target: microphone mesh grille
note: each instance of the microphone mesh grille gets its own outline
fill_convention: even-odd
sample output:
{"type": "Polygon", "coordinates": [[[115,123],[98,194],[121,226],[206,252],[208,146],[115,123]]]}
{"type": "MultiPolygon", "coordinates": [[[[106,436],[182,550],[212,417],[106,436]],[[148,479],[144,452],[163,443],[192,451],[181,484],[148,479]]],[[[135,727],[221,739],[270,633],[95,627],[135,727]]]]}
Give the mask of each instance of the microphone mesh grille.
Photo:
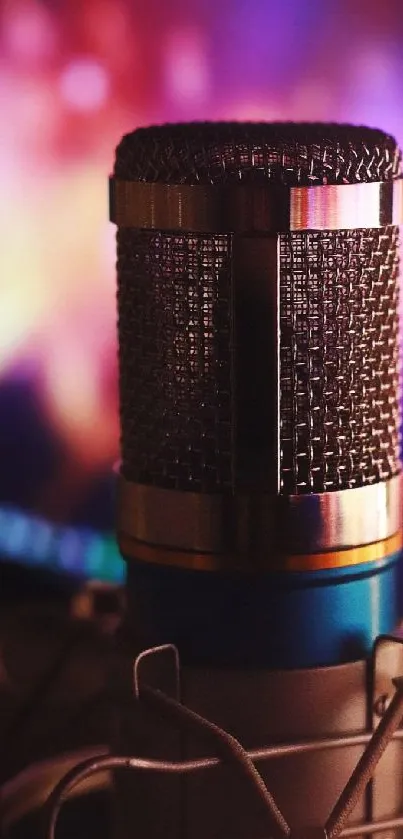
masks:
{"type": "Polygon", "coordinates": [[[401,154],[394,138],[379,130],[348,125],[303,123],[192,123],[179,125],[167,125],[140,129],[123,137],[116,151],[115,176],[121,179],[171,183],[227,183],[231,182],[265,180],[280,184],[296,185],[349,183],[392,179],[400,173],[401,154]]]}
{"type": "Polygon", "coordinates": [[[391,226],[381,229],[296,233],[280,236],[280,437],[282,489],[288,494],[352,488],[389,478],[400,470],[399,464],[398,235],[398,228],[391,226]]]}
{"type": "MultiPolygon", "coordinates": [[[[398,229],[392,226],[381,229],[281,234],[280,241],[280,460],[282,492],[295,494],[350,488],[386,479],[399,471],[398,344],[398,229]]],[[[162,487],[205,492],[232,492],[238,487],[236,433],[233,302],[231,267],[231,235],[156,232],[121,228],[118,232],[118,289],[122,472],[128,480],[162,487]]],[[[287,184],[336,183],[392,179],[400,174],[400,152],[393,138],[377,130],[333,125],[200,124],[141,129],[123,138],[116,152],[115,177],[174,183],[225,183],[229,181],[261,180],[287,184]]]]}
{"type": "Polygon", "coordinates": [[[118,233],[118,294],[122,467],[126,479],[167,488],[200,491],[228,490],[233,486],[232,459],[232,433],[234,420],[231,409],[231,307],[230,236],[196,235],[189,236],[120,229],[118,233]]]}

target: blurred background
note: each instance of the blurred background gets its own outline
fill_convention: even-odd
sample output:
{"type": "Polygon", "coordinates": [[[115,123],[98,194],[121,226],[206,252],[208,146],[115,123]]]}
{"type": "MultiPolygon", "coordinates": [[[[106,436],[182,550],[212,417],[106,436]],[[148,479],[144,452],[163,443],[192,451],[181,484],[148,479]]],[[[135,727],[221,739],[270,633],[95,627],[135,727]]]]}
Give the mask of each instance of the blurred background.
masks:
{"type": "MultiPolygon", "coordinates": [[[[0,783],[31,763],[69,749],[107,742],[109,646],[122,609],[120,588],[124,570],[113,538],[114,464],[118,457],[118,440],[114,228],[108,222],[107,177],[112,168],[114,148],[123,133],[150,123],[206,119],[351,121],[387,129],[403,144],[403,15],[400,0],[49,0],[0,0],[0,97],[2,113],[0,136],[1,232],[0,265],[0,711],[0,783]]],[[[65,835],[82,836],[71,824],[65,835]]],[[[31,824],[24,836],[35,837],[31,824]]],[[[58,775],[53,765],[50,784],[58,775]]],[[[30,800],[25,793],[16,804],[30,800]]]]}
{"type": "Polygon", "coordinates": [[[108,224],[107,177],[112,167],[113,150],[122,133],[153,122],[207,119],[270,120],[328,120],[362,122],[389,130],[403,143],[403,110],[401,103],[403,71],[403,16],[399,0],[201,0],[1,0],[0,9],[1,172],[0,327],[0,554],[12,560],[55,568],[84,577],[120,580],[123,574],[113,538],[113,466],[118,456],[114,227],[108,224]]]}

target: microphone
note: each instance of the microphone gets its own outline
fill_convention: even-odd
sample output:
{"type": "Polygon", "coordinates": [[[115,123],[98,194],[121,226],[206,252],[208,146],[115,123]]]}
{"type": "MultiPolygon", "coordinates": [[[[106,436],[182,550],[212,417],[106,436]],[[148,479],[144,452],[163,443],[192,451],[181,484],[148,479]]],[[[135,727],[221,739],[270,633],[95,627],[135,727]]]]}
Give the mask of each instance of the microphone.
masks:
{"type": "MultiPolygon", "coordinates": [[[[401,544],[401,490],[399,381],[398,244],[402,210],[401,154],[393,138],[379,130],[345,125],[297,124],[204,124],[142,128],[124,137],[118,147],[110,190],[111,220],[117,224],[117,259],[121,435],[121,464],[118,482],[117,534],[120,550],[127,563],[127,611],[124,642],[133,658],[147,648],[174,643],[180,655],[182,694],[187,705],[237,736],[248,749],[313,737],[353,737],[343,748],[288,754],[261,770],[293,830],[322,823],[358,758],[354,736],[371,728],[373,700],[389,653],[388,642],[373,646],[377,636],[390,634],[398,622],[397,585],[401,544]]],[[[117,783],[124,817],[118,835],[129,835],[134,823],[128,814],[136,800],[136,823],[151,837],[183,831],[186,837],[263,835],[263,826],[246,805],[243,791],[222,767],[201,778],[117,783]]],[[[134,709],[121,718],[120,746],[161,758],[160,728],[134,709]]],[[[353,822],[397,813],[401,790],[377,783],[354,811],[353,822]]],[[[196,751],[194,741],[164,740],[165,757],[196,751]]],[[[393,772],[400,764],[401,753],[393,748],[393,772]]]]}

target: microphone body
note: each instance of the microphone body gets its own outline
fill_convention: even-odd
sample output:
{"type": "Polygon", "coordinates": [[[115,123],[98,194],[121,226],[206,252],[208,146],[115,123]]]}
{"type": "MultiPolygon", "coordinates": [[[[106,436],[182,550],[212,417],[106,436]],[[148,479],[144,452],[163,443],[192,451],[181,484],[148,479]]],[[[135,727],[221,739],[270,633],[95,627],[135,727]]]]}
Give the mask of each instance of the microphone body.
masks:
{"type": "MultiPolygon", "coordinates": [[[[402,204],[399,151],[392,137],[374,130],[332,125],[200,125],[142,129],[124,138],[118,148],[111,186],[111,217],[118,227],[118,300],[122,464],[118,484],[118,543],[128,565],[125,640],[132,659],[145,648],[171,643],[180,651],[183,701],[235,734],[247,748],[366,731],[371,727],[375,668],[367,664],[376,636],[391,632],[398,621],[397,583],[400,535],[398,227],[402,204]]],[[[262,827],[228,769],[220,768],[200,779],[141,780],[136,797],[141,827],[151,836],[182,831],[186,837],[262,834],[262,827]]],[[[337,750],[290,755],[261,769],[294,829],[321,822],[358,758],[359,743],[337,750]]],[[[122,714],[120,744],[148,756],[177,758],[197,749],[197,742],[168,734],[137,708],[122,714]]],[[[395,812],[402,797],[389,791],[359,803],[352,821],[395,812]]],[[[126,811],[133,803],[131,783],[119,780],[122,836],[134,823],[126,811]]],[[[401,753],[394,750],[394,769],[401,753]]]]}

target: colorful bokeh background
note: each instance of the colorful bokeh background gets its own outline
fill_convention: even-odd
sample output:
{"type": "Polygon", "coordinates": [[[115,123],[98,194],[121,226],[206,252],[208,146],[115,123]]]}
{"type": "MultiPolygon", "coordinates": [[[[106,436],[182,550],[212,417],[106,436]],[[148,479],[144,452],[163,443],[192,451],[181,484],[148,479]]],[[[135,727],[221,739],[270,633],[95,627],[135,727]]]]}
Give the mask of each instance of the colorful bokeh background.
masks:
{"type": "MultiPolygon", "coordinates": [[[[38,562],[48,553],[67,567],[80,568],[90,555],[88,544],[104,545],[113,523],[113,466],[118,454],[114,229],[108,224],[107,177],[112,166],[113,150],[122,133],[153,122],[207,119],[271,119],[351,121],[386,128],[403,143],[403,6],[398,0],[145,0],[2,0],[0,4],[1,182],[0,317],[0,550],[18,556],[34,551],[38,562]]],[[[112,542],[108,542],[112,565],[116,558],[112,542]]]]}

